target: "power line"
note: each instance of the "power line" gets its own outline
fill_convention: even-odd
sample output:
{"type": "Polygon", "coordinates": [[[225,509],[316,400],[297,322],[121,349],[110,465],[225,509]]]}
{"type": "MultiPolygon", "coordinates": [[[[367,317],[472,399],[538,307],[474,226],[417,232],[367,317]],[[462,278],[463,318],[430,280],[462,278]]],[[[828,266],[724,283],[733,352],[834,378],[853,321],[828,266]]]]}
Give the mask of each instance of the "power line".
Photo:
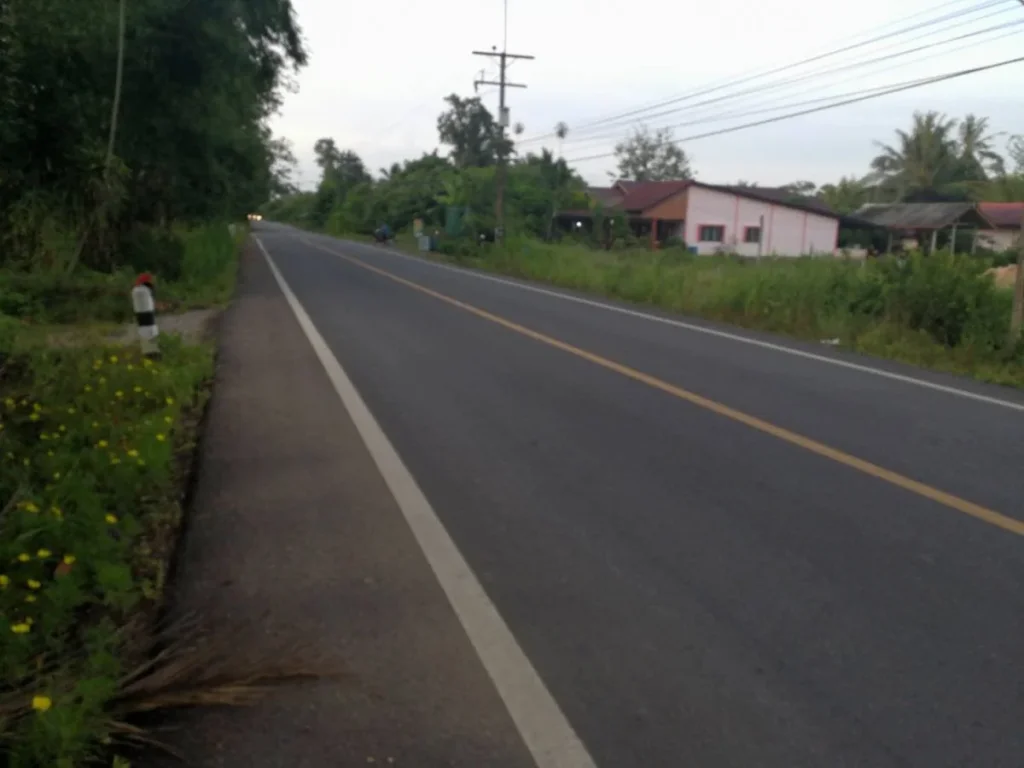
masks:
{"type": "MultiPolygon", "coordinates": [[[[987,0],[989,1],[971,8],[945,14],[911,26],[905,27],[879,35],[866,40],[854,43],[765,71],[748,75],[654,104],[590,121],[574,128],[574,130],[583,130],[637,115],[724,89],[750,82],[832,57],[901,35],[974,14],[999,5],[1005,4],[1008,0],[987,0]]],[[[951,5],[961,4],[962,0],[954,0],[929,11],[920,12],[876,28],[881,29],[951,5]]],[[[552,137],[554,133],[549,133],[526,139],[520,143],[529,143],[552,137]]],[[[869,30],[860,34],[870,34],[869,30]]]]}
{"type": "MultiPolygon", "coordinates": [[[[990,43],[1017,33],[1017,28],[1024,26],[1024,18],[1016,21],[1002,24],[964,34],[941,41],[864,61],[845,65],[789,80],[758,86],[695,103],[688,107],[651,115],[649,119],[660,117],[682,111],[696,110],[707,105],[718,103],[752,93],[758,93],[782,87],[788,87],[804,81],[849,69],[856,69],[862,66],[868,66],[926,50],[943,46],[949,43],[971,38],[999,30],[1011,30],[1007,33],[972,42],[965,46],[961,46],[917,59],[910,63],[918,63],[938,55],[944,55],[983,43],[990,43]]],[[[616,126],[615,132],[590,135],[575,139],[575,143],[590,143],[620,137],[624,126],[616,126]]],[[[735,115],[725,115],[716,117],[703,118],[685,122],[670,126],[660,126],[669,129],[726,118],[735,115]]],[[[852,78],[848,78],[837,82],[846,82],[864,77],[876,73],[862,73],[852,78]]],[[[834,81],[828,87],[838,84],[834,81]]],[[[778,109],[787,107],[774,107],[778,109]]]]}
{"type": "MultiPolygon", "coordinates": [[[[869,59],[845,63],[828,69],[803,74],[796,77],[758,85],[684,106],[649,115],[643,116],[648,120],[698,108],[706,105],[719,103],[750,94],[785,88],[840,72],[859,69],[953,43],[998,31],[1021,26],[1024,19],[1011,22],[1006,22],[941,40],[869,59]]],[[[584,140],[596,138],[593,134],[579,139],[584,140]]]]}
{"type": "MultiPolygon", "coordinates": [[[[877,93],[842,100],[831,104],[798,111],[774,117],[686,137],[672,142],[674,144],[722,135],[824,111],[932,84],[962,77],[1018,63],[1024,62],[1024,56],[991,64],[958,71],[892,87],[877,93]]],[[[607,158],[615,156],[615,151],[567,160],[567,163],[578,163],[607,158]]]]}

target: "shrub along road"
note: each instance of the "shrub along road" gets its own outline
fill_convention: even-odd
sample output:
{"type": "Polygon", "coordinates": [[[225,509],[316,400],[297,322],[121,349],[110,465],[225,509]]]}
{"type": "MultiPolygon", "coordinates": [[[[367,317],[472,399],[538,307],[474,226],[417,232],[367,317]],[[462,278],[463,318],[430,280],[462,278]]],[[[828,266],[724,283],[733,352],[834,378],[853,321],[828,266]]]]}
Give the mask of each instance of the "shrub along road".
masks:
{"type": "MultiPolygon", "coordinates": [[[[753,334],[742,337],[781,345],[758,345],[679,326],[603,309],[372,247],[267,225],[258,231],[281,274],[379,422],[518,643],[598,766],[1012,765],[1023,749],[1020,639],[1024,634],[1024,494],[1021,393],[753,334]],[[832,360],[868,365],[868,370],[833,364],[832,360]]],[[[508,696],[500,666],[483,659],[518,724],[530,703],[508,696]]]]}

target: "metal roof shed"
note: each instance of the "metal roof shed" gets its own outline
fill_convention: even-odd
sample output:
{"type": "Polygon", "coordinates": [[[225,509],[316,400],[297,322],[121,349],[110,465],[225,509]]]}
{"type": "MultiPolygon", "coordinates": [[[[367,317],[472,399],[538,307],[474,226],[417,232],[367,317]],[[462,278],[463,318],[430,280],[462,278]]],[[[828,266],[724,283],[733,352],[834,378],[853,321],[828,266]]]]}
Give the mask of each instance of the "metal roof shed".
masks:
{"type": "Polygon", "coordinates": [[[987,227],[987,222],[978,210],[976,204],[969,202],[937,202],[935,203],[912,203],[870,204],[863,206],[852,214],[853,217],[871,225],[883,227],[890,231],[890,243],[892,231],[928,231],[932,233],[931,244],[932,252],[936,247],[938,230],[949,228],[954,232],[952,240],[955,245],[955,234],[958,227],[963,226],[977,229],[987,227]]]}

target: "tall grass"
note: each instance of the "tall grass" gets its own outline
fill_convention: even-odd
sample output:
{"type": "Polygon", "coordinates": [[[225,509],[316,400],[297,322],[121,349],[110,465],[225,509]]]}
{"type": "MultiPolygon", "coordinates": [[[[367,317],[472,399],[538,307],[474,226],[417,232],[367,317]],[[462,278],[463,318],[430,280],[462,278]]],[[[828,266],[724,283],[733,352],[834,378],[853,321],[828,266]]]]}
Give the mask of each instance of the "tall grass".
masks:
{"type": "Polygon", "coordinates": [[[554,246],[528,241],[511,241],[503,248],[471,247],[448,253],[450,258],[466,265],[728,323],[815,340],[838,338],[841,344],[857,350],[933,368],[972,375],[985,380],[1024,387],[1024,347],[1007,343],[1011,295],[997,288],[984,272],[989,263],[967,256],[945,252],[863,262],[832,258],[765,259],[757,262],[725,257],[698,257],[678,251],[594,251],[583,246],[554,246]]]}
{"type": "Polygon", "coordinates": [[[217,223],[201,227],[166,230],[141,229],[125,240],[125,251],[119,267],[107,273],[80,267],[69,273],[64,268],[22,264],[0,271],[0,314],[34,323],[61,324],[93,321],[126,322],[132,319],[130,291],[137,273],[145,271],[155,275],[157,299],[166,311],[177,311],[196,307],[221,305],[229,301],[234,289],[237,267],[237,255],[245,232],[243,228],[232,234],[225,223],[217,223]]]}

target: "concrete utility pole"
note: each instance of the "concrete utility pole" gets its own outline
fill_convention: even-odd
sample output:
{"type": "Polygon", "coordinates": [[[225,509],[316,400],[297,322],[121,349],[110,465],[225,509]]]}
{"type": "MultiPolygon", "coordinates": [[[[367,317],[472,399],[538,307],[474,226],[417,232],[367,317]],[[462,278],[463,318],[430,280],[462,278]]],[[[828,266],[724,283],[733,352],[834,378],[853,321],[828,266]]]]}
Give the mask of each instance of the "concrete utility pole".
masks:
{"type": "Polygon", "coordinates": [[[499,52],[495,49],[490,52],[473,51],[474,55],[489,57],[499,59],[500,73],[498,82],[479,79],[474,81],[474,90],[478,89],[480,85],[495,85],[499,87],[499,113],[498,117],[500,145],[498,151],[498,163],[496,175],[496,201],[495,205],[496,223],[495,240],[500,240],[504,234],[504,195],[505,191],[507,158],[504,151],[505,141],[505,130],[509,124],[509,112],[506,106],[506,88],[527,88],[525,84],[511,83],[507,82],[506,75],[508,61],[517,59],[530,60],[536,58],[530,55],[510,54],[504,49],[499,52]]]}
{"type": "Polygon", "coordinates": [[[1010,346],[1014,345],[1019,341],[1024,320],[1024,213],[1022,213],[1020,235],[1017,245],[1018,249],[1017,268],[1015,280],[1014,293],[1010,332],[1010,346]]]}

